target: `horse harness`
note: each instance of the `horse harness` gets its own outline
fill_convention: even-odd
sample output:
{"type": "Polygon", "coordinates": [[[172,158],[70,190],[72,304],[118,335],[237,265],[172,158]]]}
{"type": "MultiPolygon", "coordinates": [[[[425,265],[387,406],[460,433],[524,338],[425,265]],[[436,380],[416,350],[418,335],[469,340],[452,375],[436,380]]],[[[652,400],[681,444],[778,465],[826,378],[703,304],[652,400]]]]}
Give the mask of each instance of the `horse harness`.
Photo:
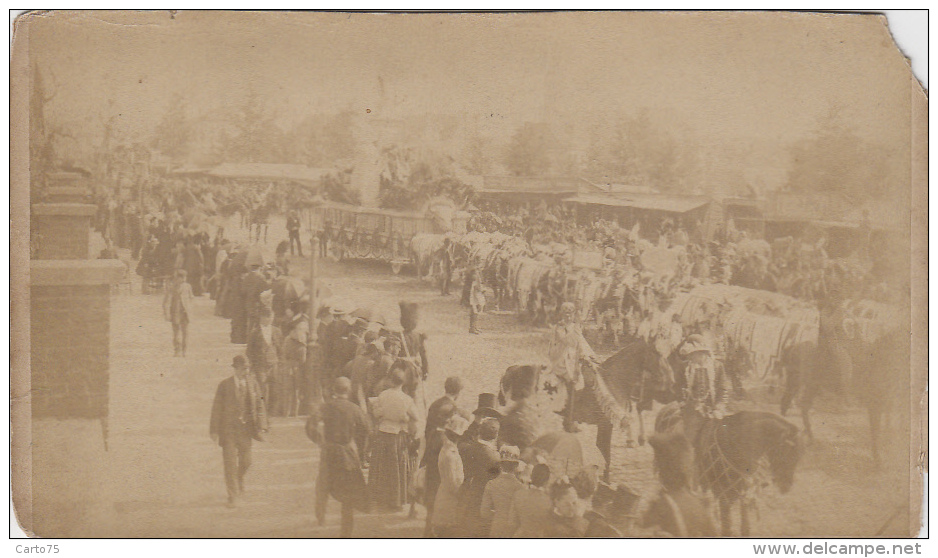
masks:
{"type": "Polygon", "coordinates": [[[761,455],[756,462],[752,470],[742,468],[733,462],[726,454],[720,442],[719,434],[722,424],[717,424],[710,431],[709,440],[705,448],[704,431],[703,427],[698,435],[697,449],[702,449],[702,455],[698,455],[695,460],[698,470],[698,479],[706,481],[717,498],[721,499],[730,491],[736,491],[744,503],[753,503],[755,499],[771,482],[770,464],[767,455],[761,455]]]}

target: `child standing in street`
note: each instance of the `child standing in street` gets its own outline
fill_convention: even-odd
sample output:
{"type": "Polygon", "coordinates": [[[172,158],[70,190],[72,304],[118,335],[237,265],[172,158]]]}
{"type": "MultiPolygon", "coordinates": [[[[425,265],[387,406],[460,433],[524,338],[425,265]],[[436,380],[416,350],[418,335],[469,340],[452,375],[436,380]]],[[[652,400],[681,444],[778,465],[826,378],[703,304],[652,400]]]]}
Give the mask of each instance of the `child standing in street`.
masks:
{"type": "Polygon", "coordinates": [[[167,287],[164,297],[163,306],[164,318],[172,323],[173,334],[174,356],[185,356],[187,345],[188,324],[190,320],[191,308],[193,293],[191,286],[187,281],[187,272],[183,269],[176,269],[173,282],[167,287]]]}

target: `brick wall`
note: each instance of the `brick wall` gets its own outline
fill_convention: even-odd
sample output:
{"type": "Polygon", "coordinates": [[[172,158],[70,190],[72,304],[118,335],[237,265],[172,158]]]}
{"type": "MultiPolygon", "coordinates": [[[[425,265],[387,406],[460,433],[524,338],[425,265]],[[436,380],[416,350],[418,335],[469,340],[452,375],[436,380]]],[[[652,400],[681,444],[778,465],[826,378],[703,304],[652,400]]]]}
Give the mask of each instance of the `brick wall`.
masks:
{"type": "Polygon", "coordinates": [[[108,400],[109,313],[110,286],[106,284],[94,285],[64,285],[32,286],[31,291],[31,343],[32,411],[34,418],[101,418],[107,416],[108,400]]]}

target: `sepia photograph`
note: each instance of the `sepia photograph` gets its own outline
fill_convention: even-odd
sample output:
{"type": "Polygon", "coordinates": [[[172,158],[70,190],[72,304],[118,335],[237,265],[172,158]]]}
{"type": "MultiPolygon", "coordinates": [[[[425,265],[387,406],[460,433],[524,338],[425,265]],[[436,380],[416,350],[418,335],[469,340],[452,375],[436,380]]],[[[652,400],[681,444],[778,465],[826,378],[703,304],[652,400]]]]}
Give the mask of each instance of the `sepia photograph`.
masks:
{"type": "Polygon", "coordinates": [[[35,538],[903,538],[920,536],[927,493],[927,95],[881,13],[723,11],[408,13],[249,11],[48,11],[25,12],[11,22],[11,523],[35,538]]]}

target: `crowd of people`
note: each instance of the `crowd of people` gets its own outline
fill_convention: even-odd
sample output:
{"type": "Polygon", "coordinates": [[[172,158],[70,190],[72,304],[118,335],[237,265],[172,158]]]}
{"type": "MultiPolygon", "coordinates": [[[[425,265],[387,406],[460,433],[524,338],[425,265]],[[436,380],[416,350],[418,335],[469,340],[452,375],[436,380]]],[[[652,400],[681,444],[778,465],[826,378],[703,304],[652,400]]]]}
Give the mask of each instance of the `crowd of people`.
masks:
{"type": "MultiPolygon", "coordinates": [[[[222,241],[217,286],[208,293],[216,299],[216,314],[231,319],[231,342],[245,347],[245,356],[235,356],[233,376],[218,385],[210,430],[222,449],[229,505],[238,506],[251,460],[251,441],[263,439],[271,417],[308,415],[306,432],[322,449],[315,498],[315,514],[323,524],[330,497],[342,503],[341,536],[352,536],[355,513],[393,513],[407,509],[414,518],[420,502],[426,508],[425,537],[520,537],[621,536],[644,532],[635,515],[636,494],[628,488],[601,483],[597,469],[582,469],[569,477],[553,469],[533,444],[535,431],[542,431],[522,392],[512,393],[512,406],[505,414],[497,408],[495,393],[482,393],[472,413],[460,407],[464,388],[459,377],[446,378],[443,396],[428,403],[425,383],[430,370],[415,303],[401,302],[400,328],[390,323],[378,312],[340,298],[326,299],[310,321],[308,295],[290,275],[288,258],[266,265],[258,252],[222,241]]],[[[179,268],[164,304],[177,336],[186,329],[176,324],[188,311],[193,295],[185,269],[179,268]]],[[[666,529],[652,515],[648,515],[648,528],[666,529]]],[[[561,346],[556,360],[566,360],[561,346]]]]}
{"type": "MultiPolygon", "coordinates": [[[[460,377],[446,378],[444,395],[430,402],[426,389],[430,366],[414,303],[401,302],[400,326],[391,324],[377,311],[337,297],[320,302],[313,317],[307,285],[292,273],[288,251],[302,250],[296,213],[287,215],[287,240],[278,244],[276,261],[266,263],[260,248],[227,241],[224,230],[190,207],[194,198],[205,204],[212,192],[183,190],[165,192],[161,203],[140,211],[132,204],[116,205],[99,223],[119,247],[129,248],[140,261],[136,270],[150,286],[153,278],[166,279],[163,310],[172,325],[175,355],[186,356],[193,299],[206,295],[215,301],[215,315],[230,320],[230,343],[245,347],[232,363],[234,374],[219,385],[213,408],[210,432],[222,449],[229,506],[238,506],[251,460],[251,440],[262,440],[272,417],[308,416],[306,433],[321,449],[314,513],[323,524],[330,496],[342,504],[341,536],[352,536],[355,513],[393,513],[406,509],[416,518],[419,502],[426,508],[425,537],[524,537],[625,536],[655,532],[679,536],[707,536],[717,533],[701,499],[690,490],[692,465],[686,437],[657,435],[652,441],[661,487],[657,497],[637,513],[638,495],[627,487],[605,484],[594,467],[570,473],[558,471],[533,444],[542,428],[526,394],[514,392],[507,412],[498,408],[495,394],[481,393],[472,413],[461,407],[463,388],[460,377]]],[[[662,221],[657,246],[683,249],[682,273],[687,277],[766,290],[792,289],[792,296],[829,298],[831,281],[862,285],[850,268],[831,264],[820,247],[807,258],[789,246],[787,252],[739,251],[747,239],[741,232],[710,244],[698,242],[680,226],[662,221]],[[821,270],[822,287],[784,279],[777,268],[783,260],[786,267],[821,270]]],[[[641,241],[634,233],[604,220],[581,228],[563,208],[543,205],[502,217],[489,210],[475,214],[469,228],[490,229],[525,238],[529,244],[549,240],[599,247],[610,266],[637,266],[641,241]]],[[[722,416],[733,378],[727,378],[718,322],[695,330],[646,335],[650,339],[670,339],[669,351],[680,344],[686,361],[685,398],[700,416],[722,416]]],[[[574,396],[583,386],[578,371],[584,359],[596,361],[577,322],[582,310],[569,300],[559,308],[550,347],[553,374],[563,382],[568,397],[564,429],[576,433],[574,396]]],[[[470,333],[478,333],[478,316],[486,306],[480,267],[464,281],[463,301],[470,309],[470,333]]],[[[444,278],[442,292],[448,294],[450,282],[444,278]]],[[[449,279],[455,262],[449,259],[449,279]]],[[[260,238],[260,226],[251,236],[260,238]]]]}
{"type": "Polygon", "coordinates": [[[224,238],[224,226],[229,217],[239,214],[241,227],[249,229],[249,236],[255,242],[266,241],[271,213],[285,212],[289,218],[287,223],[290,251],[298,250],[302,258],[302,245],[298,235],[300,224],[297,212],[288,208],[298,207],[313,196],[310,189],[297,185],[275,189],[272,184],[260,182],[247,186],[236,186],[201,177],[152,177],[139,178],[131,196],[118,196],[112,188],[97,193],[94,201],[98,208],[94,220],[95,230],[102,234],[107,246],[101,257],[115,258],[117,249],[128,249],[132,259],[138,262],[135,272],[144,278],[144,287],[162,288],[163,283],[171,280],[175,270],[184,267],[196,293],[209,289],[208,280],[218,272],[217,256],[224,238]]]}
{"type": "Polygon", "coordinates": [[[626,227],[615,221],[595,217],[588,225],[578,225],[576,213],[571,205],[540,203],[479,202],[480,210],[473,215],[468,224],[469,231],[496,232],[523,238],[531,245],[561,244],[573,249],[600,252],[608,266],[643,269],[641,253],[649,247],[672,249],[680,252],[680,264],[669,279],[674,283],[720,283],[785,294],[797,299],[814,302],[825,299],[834,292],[843,299],[865,298],[887,303],[894,295],[894,289],[889,288],[889,271],[883,263],[882,247],[874,246],[878,240],[867,224],[860,227],[849,253],[830,258],[827,251],[829,238],[820,230],[805,226],[800,237],[781,237],[770,244],[736,228],[732,220],[727,221],[709,240],[704,237],[702,221],[679,217],[665,217],[642,219],[626,227]]]}
{"type": "MultiPolygon", "coordinates": [[[[514,389],[508,411],[499,410],[495,393],[481,393],[474,411],[462,408],[463,382],[458,376],[445,379],[444,394],[428,404],[425,382],[430,371],[422,334],[417,327],[417,305],[402,301],[400,327],[389,324],[381,314],[337,297],[324,301],[308,330],[307,300],[299,296],[273,326],[275,296],[264,298],[263,272],[249,261],[242,283],[259,285],[243,303],[249,320],[255,321],[247,341],[247,357],[235,357],[233,378],[220,384],[213,413],[213,434],[223,430],[225,401],[230,398],[247,402],[236,407],[242,434],[216,437],[223,449],[230,506],[237,506],[250,460],[250,439],[263,439],[268,405],[272,416],[308,414],[306,433],[322,449],[314,504],[317,519],[324,524],[329,497],[341,502],[341,536],[352,536],[355,514],[408,512],[416,518],[418,501],[426,508],[425,537],[530,537],[623,536],[654,532],[681,535],[685,519],[675,522],[673,513],[662,515],[661,505],[652,502],[640,519],[636,514],[637,494],[627,487],[601,482],[598,469],[585,467],[569,475],[550,465],[545,452],[533,444],[543,428],[529,401],[535,386],[528,380],[526,389],[514,389]],[[288,381],[298,396],[284,405],[282,385],[288,381]]],[[[690,472],[666,472],[675,465],[672,456],[662,460],[662,498],[684,498],[691,512],[702,504],[689,490],[690,472]]],[[[570,321],[552,344],[551,355],[561,369],[571,364],[567,350],[582,351],[582,335],[570,321]]],[[[661,452],[674,452],[683,439],[657,441],[661,452]]],[[[708,528],[691,533],[711,534],[708,516],[701,511],[694,520],[708,528]]],[[[554,372],[575,389],[577,371],[554,372]]]]}

